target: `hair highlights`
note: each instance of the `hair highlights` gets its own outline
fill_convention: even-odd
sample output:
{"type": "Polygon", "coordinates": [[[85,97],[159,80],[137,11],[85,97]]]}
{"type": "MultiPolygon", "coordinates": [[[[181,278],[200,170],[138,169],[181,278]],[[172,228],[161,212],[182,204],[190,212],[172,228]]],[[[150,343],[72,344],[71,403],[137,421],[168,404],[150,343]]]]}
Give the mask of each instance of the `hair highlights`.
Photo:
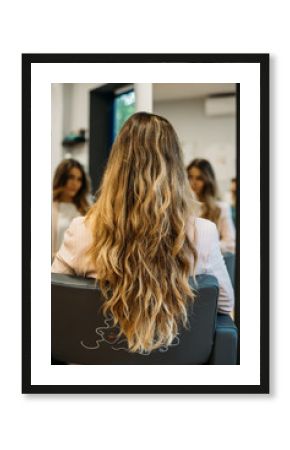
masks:
{"type": "Polygon", "coordinates": [[[135,113],[124,125],[114,142],[95,205],[90,210],[86,218],[93,232],[93,244],[89,251],[91,257],[96,268],[98,283],[106,298],[103,309],[104,314],[113,316],[114,324],[120,326],[120,333],[126,337],[130,351],[151,351],[163,345],[169,345],[177,334],[179,325],[187,325],[187,304],[195,298],[188,282],[190,266],[188,252],[193,252],[196,261],[196,252],[186,236],[186,224],[195,207],[191,190],[188,182],[176,133],[170,123],[162,117],[146,113],[135,113]]]}

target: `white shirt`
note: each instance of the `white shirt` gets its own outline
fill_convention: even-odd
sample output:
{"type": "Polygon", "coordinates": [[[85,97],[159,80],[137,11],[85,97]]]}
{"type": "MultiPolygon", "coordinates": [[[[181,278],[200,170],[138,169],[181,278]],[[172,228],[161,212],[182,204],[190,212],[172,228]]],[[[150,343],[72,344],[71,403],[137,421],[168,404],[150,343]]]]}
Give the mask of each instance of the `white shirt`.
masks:
{"type": "Polygon", "coordinates": [[[196,275],[204,273],[213,275],[217,278],[219,286],[218,308],[218,312],[229,314],[233,309],[234,305],[234,293],[232,285],[221,251],[221,241],[219,241],[219,234],[215,224],[205,219],[199,218],[195,220],[195,231],[196,235],[194,244],[198,254],[196,270],[196,275]]]}
{"type": "Polygon", "coordinates": [[[219,231],[220,246],[222,253],[230,252],[231,253],[235,253],[235,227],[232,218],[231,214],[230,205],[225,202],[217,201],[217,204],[221,211],[219,219],[217,225],[218,233],[219,231]]]}
{"type": "Polygon", "coordinates": [[[63,241],[65,232],[74,218],[81,216],[80,212],[79,212],[74,203],[68,202],[53,202],[52,215],[52,257],[54,257],[56,253],[59,249],[63,241]]]}

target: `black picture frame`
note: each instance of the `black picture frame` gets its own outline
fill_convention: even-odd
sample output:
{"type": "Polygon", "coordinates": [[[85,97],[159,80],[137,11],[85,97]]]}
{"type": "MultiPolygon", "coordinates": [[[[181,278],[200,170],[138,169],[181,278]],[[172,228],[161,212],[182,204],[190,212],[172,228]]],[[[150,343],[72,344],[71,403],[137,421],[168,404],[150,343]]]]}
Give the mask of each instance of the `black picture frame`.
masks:
{"type": "MultiPolygon", "coordinates": [[[[22,61],[22,393],[84,393],[107,394],[123,393],[158,394],[162,393],[183,394],[209,394],[213,393],[224,394],[229,393],[246,394],[269,393],[269,58],[269,54],[229,54],[22,54],[22,61]],[[115,63],[119,64],[136,63],[186,63],[190,64],[203,63],[207,64],[222,63],[237,63],[258,64],[260,69],[260,220],[260,262],[261,266],[260,285],[260,383],[253,385],[142,385],[33,385],[31,381],[31,65],[37,64],[54,63],[78,63],[115,63]]],[[[237,146],[238,152],[237,173],[239,177],[239,106],[238,104],[237,133],[237,146]]],[[[236,271],[237,285],[239,288],[239,266],[236,271]]],[[[239,248],[239,225],[237,231],[237,245],[239,248]]],[[[236,322],[239,329],[239,313],[236,322]]]]}

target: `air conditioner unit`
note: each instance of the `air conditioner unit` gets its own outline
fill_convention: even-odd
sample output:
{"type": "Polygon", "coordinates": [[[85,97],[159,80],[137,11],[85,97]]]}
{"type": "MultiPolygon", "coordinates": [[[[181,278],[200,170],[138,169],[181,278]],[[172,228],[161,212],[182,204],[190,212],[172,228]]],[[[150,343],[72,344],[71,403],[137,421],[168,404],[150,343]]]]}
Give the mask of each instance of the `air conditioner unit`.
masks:
{"type": "Polygon", "coordinates": [[[236,115],[236,97],[233,93],[233,95],[223,95],[211,96],[205,99],[205,112],[206,116],[221,116],[236,115]]]}

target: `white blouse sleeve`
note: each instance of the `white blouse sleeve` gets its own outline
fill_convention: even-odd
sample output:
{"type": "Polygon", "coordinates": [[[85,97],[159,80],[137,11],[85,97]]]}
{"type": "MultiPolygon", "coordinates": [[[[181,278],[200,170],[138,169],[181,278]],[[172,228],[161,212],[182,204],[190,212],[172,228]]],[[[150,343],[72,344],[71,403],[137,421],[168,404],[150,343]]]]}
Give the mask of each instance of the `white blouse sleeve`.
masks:
{"type": "Polygon", "coordinates": [[[52,202],[52,206],[51,225],[51,250],[52,260],[54,258],[58,248],[57,247],[57,229],[58,209],[58,203],[56,202],[52,202]]]}
{"type": "Polygon", "coordinates": [[[214,223],[211,223],[212,226],[209,229],[208,234],[208,239],[210,242],[209,251],[206,263],[205,272],[213,275],[217,278],[219,286],[218,308],[218,312],[226,314],[230,314],[232,312],[234,304],[234,292],[225,263],[221,252],[217,228],[214,223]]]}
{"type": "Polygon", "coordinates": [[[75,227],[75,220],[73,220],[64,235],[64,239],[62,244],[59,250],[56,254],[51,268],[51,273],[60,273],[72,275],[75,275],[75,272],[73,268],[74,264],[75,253],[76,235],[75,237],[76,232],[75,227]]]}
{"type": "Polygon", "coordinates": [[[228,204],[223,204],[219,207],[221,207],[221,213],[220,218],[217,225],[220,237],[219,236],[220,242],[220,248],[223,253],[230,252],[235,254],[235,227],[231,216],[230,207],[228,204]]]}

